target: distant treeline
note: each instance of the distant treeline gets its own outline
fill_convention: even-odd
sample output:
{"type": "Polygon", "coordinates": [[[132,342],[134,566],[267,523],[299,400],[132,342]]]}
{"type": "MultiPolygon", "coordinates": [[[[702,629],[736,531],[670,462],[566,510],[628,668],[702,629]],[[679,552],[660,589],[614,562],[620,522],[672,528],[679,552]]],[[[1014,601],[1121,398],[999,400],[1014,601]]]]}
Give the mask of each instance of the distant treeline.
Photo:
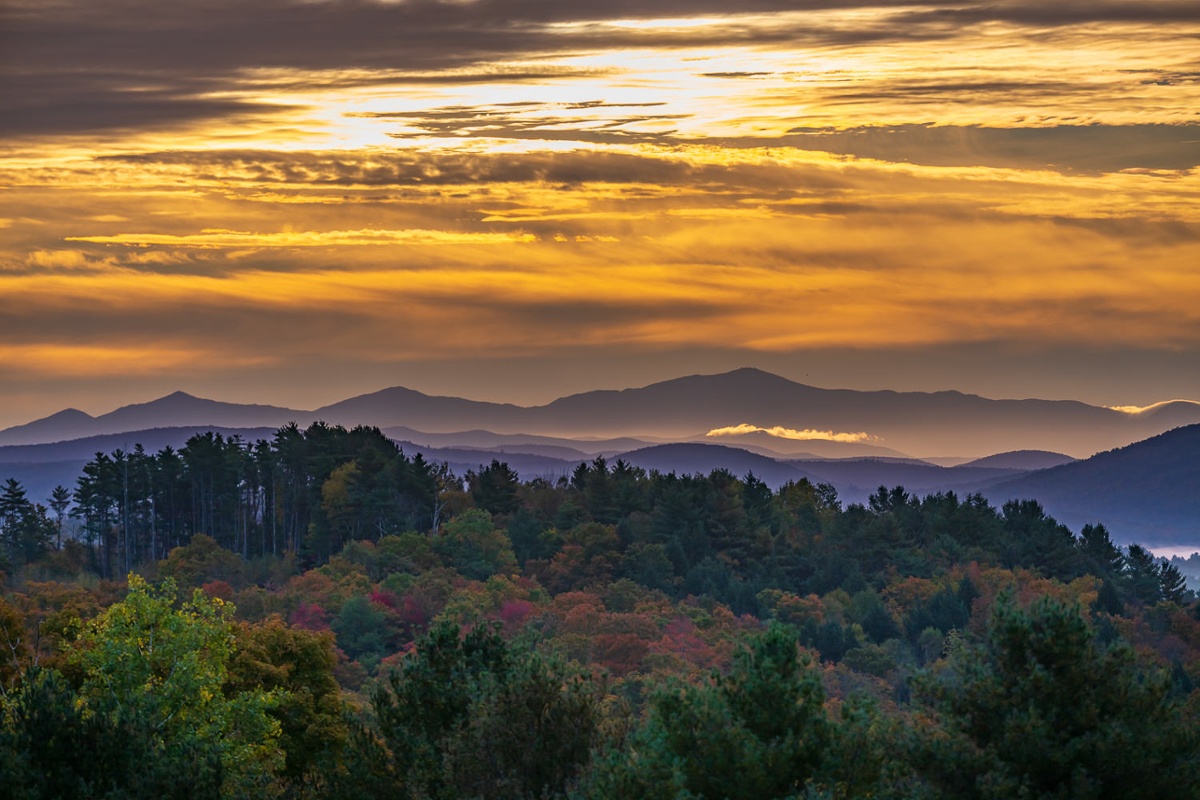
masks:
{"type": "MultiPolygon", "coordinates": [[[[445,521],[475,509],[487,512],[501,542],[495,548],[463,543],[453,566],[466,577],[482,579],[508,565],[495,561],[507,557],[554,592],[623,577],[671,596],[708,595],[740,613],[762,613],[761,593],[768,588],[819,595],[840,587],[852,593],[903,575],[928,577],[955,564],[971,562],[1032,569],[1063,581],[1090,574],[1103,580],[1102,601],[1114,611],[1125,601],[1181,600],[1186,590],[1180,570],[1135,544],[1122,553],[1101,525],[1086,525],[1077,537],[1032,501],[1010,501],[997,510],[978,494],[960,498],[950,491],[919,498],[899,488],[880,487],[866,505],[842,506],[833,487],[800,479],[773,491],[752,473],[740,478],[723,469],[704,475],[662,474],[598,458],[554,482],[541,478],[525,481],[499,460],[461,477],[416,455],[411,459],[375,427],[346,428],[317,423],[303,430],[292,424],[253,444],[211,432],[194,436],[180,449],[100,452],[85,466],[69,499],[96,573],[117,578],[141,564],[154,563],[201,532],[246,559],[292,552],[305,567],[320,566],[349,542],[407,533],[434,534],[445,521]]],[[[0,525],[11,567],[34,560],[59,538],[67,490],[56,491],[55,522],[10,479],[0,499],[0,525]]]]}

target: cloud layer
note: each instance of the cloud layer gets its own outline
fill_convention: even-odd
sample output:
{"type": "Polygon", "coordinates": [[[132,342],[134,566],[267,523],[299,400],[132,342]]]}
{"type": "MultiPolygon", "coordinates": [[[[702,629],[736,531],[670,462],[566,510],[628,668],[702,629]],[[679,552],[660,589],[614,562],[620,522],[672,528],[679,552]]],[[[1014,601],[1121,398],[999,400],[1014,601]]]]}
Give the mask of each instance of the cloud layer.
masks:
{"type": "MultiPolygon", "coordinates": [[[[13,0],[0,11],[0,375],[12,390],[0,423],[18,422],[78,401],[58,397],[124,374],[133,386],[294,387],[321,368],[366,388],[421,379],[477,396],[494,390],[504,363],[530,374],[581,359],[607,365],[607,379],[624,386],[619,364],[637,362],[642,375],[760,362],[803,379],[807,364],[844,364],[842,384],[888,386],[906,375],[861,376],[866,364],[890,363],[960,388],[996,385],[985,363],[926,368],[936,352],[1007,352],[1008,395],[1040,394],[1070,362],[1172,364],[1158,382],[1087,375],[1091,400],[1122,406],[1200,392],[1200,57],[1200,9],[1192,2],[827,2],[670,0],[652,5],[619,1],[598,6],[545,1],[203,0],[188,3],[13,0]],[[479,374],[478,392],[451,371],[479,374]]],[[[600,373],[584,371],[570,388],[591,388],[600,373]]]]}

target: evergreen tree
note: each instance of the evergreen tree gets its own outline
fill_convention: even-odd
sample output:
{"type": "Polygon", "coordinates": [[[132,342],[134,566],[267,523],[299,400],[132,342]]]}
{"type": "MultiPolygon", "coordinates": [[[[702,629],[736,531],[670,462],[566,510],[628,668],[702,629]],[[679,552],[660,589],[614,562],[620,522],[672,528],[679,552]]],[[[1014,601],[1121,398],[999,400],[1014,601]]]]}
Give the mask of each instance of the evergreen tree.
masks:
{"type": "Polygon", "coordinates": [[[1162,672],[1140,670],[1128,645],[1101,645],[1080,611],[1043,596],[1025,611],[1008,596],[1001,596],[994,606],[985,641],[954,649],[946,675],[927,675],[918,681],[918,692],[935,713],[937,728],[924,730],[915,755],[918,770],[940,797],[991,799],[1025,797],[1144,800],[1200,797],[1200,732],[1169,698],[1170,677],[1162,672]]]}

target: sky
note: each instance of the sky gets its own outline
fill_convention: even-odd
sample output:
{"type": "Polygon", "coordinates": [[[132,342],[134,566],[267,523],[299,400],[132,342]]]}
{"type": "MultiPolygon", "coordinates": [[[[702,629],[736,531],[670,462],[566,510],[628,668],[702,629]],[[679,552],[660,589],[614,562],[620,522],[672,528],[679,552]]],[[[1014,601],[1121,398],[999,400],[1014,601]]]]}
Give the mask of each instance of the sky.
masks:
{"type": "Polygon", "coordinates": [[[208,398],[309,408],[396,384],[432,393],[534,405],[568,393],[755,366],[810,385],[835,388],[968,391],[991,397],[1071,398],[1114,407],[1200,397],[1200,5],[1193,0],[944,2],[777,0],[572,3],[550,0],[0,0],[0,427],[25,422],[69,406],[95,414],[181,389],[208,398]]]}

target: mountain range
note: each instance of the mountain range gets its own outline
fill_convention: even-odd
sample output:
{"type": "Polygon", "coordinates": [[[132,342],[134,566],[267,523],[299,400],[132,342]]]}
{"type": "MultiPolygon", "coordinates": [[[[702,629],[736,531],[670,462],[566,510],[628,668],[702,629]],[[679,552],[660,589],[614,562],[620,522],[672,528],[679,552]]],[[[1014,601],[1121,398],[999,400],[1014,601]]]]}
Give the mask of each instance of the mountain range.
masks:
{"type": "Polygon", "coordinates": [[[818,456],[918,454],[928,456],[979,457],[1012,450],[1041,449],[1082,457],[1131,443],[1182,425],[1200,423],[1200,403],[1173,400],[1138,412],[1120,411],[1074,401],[990,399],[952,391],[930,393],[825,389],[805,385],[759,370],[746,368],[716,375],[687,376],[633,389],[592,391],[561,398],[545,405],[529,407],[429,395],[399,386],[355,397],[310,411],[273,406],[224,403],[178,392],[150,402],[126,406],[94,418],[74,408],[0,432],[0,445],[36,444],[154,428],[207,425],[230,428],[277,427],[293,421],[304,427],[315,419],[348,426],[366,424],[386,429],[400,426],[436,435],[483,429],[497,435],[535,435],[574,439],[631,437],[651,441],[702,440],[711,430],[736,428],[746,432],[719,437],[722,444],[743,442],[784,454],[801,452],[818,456]]]}
{"type": "Polygon", "coordinates": [[[1200,404],[1174,401],[1134,413],[1063,401],[993,400],[951,392],[929,394],[815,389],[755,370],[739,370],[721,375],[693,376],[635,389],[577,394],[537,408],[431,396],[400,387],[360,396],[313,411],[205,400],[180,392],[95,417],[71,409],[0,432],[0,478],[17,477],[34,499],[44,499],[56,484],[72,486],[84,463],[96,453],[142,445],[148,450],[182,446],[191,435],[208,429],[254,442],[290,422],[377,425],[407,452],[450,465],[459,475],[496,459],[507,463],[525,478],[566,476],[581,462],[603,457],[662,472],[696,473],[724,467],[740,477],[752,472],[774,488],[800,478],[835,485],[844,502],[862,502],[879,487],[901,485],[918,496],[939,491],[982,494],[998,505],[1009,499],[1039,499],[1049,513],[1075,529],[1088,522],[1104,522],[1117,541],[1200,546],[1200,423],[1163,431],[1156,428],[1200,421],[1200,404]],[[945,457],[918,460],[907,452],[934,452],[945,457]],[[838,434],[848,441],[795,437],[838,434]],[[721,426],[732,430],[719,437],[705,434],[721,426]]]}

